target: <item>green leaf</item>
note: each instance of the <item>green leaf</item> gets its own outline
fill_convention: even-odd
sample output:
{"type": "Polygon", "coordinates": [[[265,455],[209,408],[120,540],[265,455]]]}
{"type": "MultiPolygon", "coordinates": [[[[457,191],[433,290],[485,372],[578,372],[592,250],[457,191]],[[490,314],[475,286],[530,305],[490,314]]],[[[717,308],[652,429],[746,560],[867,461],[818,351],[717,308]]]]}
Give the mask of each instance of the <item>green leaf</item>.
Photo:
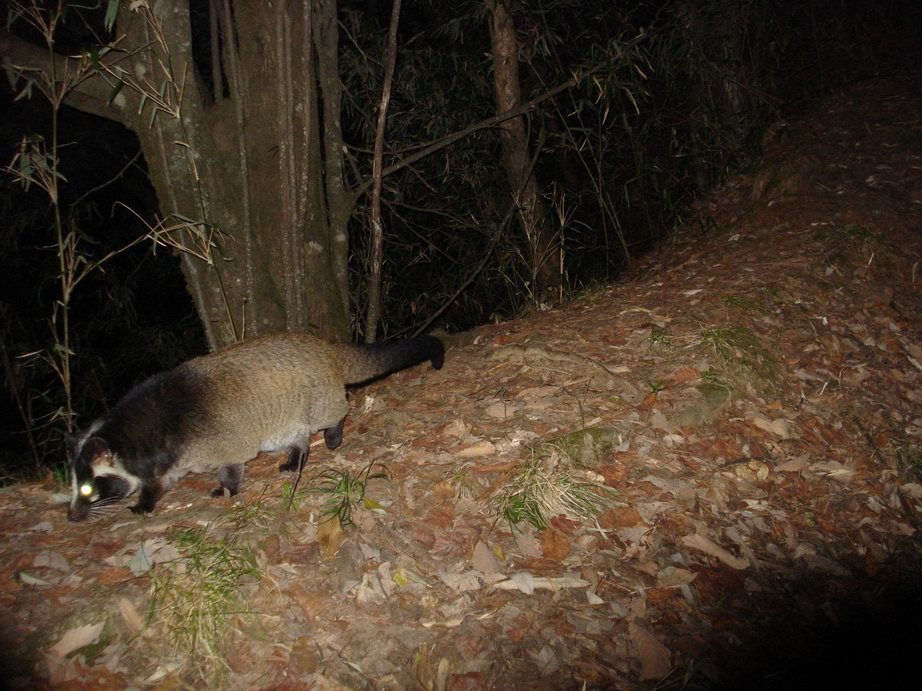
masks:
{"type": "Polygon", "coordinates": [[[112,91],[108,99],[108,104],[112,104],[117,95],[118,95],[124,86],[124,81],[119,80],[114,86],[112,91]]]}
{"type": "Polygon", "coordinates": [[[104,19],[104,25],[107,31],[111,32],[114,26],[118,11],[120,2],[120,0],[109,0],[104,19]]]}

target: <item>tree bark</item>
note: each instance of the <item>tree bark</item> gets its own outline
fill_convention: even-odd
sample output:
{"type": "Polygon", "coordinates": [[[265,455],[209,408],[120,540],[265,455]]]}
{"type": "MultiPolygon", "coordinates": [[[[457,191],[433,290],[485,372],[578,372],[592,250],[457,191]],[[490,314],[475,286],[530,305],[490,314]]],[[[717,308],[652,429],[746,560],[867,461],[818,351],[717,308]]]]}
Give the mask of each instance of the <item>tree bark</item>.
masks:
{"type": "MultiPolygon", "coordinates": [[[[531,270],[536,285],[531,285],[532,297],[536,300],[558,291],[562,284],[560,243],[548,220],[548,216],[534,172],[534,163],[529,154],[529,141],[525,116],[505,120],[499,124],[503,168],[519,211],[518,218],[529,245],[531,270]]],[[[486,0],[489,16],[493,63],[494,87],[497,113],[511,111],[523,102],[519,77],[518,42],[511,13],[503,0],[486,0]]]]}
{"type": "MultiPolygon", "coordinates": [[[[210,93],[194,64],[188,0],[164,0],[133,11],[123,2],[116,21],[117,49],[104,54],[100,69],[69,92],[67,104],[120,122],[137,134],[166,225],[183,220],[186,228],[175,236],[184,248],[182,268],[212,348],[249,335],[284,330],[311,330],[329,339],[347,338],[349,331],[346,227],[354,202],[343,175],[343,145],[339,117],[342,86],[338,74],[338,35],[335,0],[298,0],[277,4],[259,0],[214,0],[212,7],[220,34],[221,64],[229,97],[217,89],[210,93]],[[118,80],[123,87],[112,97],[118,80]]],[[[6,32],[0,32],[0,50],[17,67],[48,68],[48,53],[6,32]]],[[[75,59],[58,57],[59,73],[75,59]]]]}

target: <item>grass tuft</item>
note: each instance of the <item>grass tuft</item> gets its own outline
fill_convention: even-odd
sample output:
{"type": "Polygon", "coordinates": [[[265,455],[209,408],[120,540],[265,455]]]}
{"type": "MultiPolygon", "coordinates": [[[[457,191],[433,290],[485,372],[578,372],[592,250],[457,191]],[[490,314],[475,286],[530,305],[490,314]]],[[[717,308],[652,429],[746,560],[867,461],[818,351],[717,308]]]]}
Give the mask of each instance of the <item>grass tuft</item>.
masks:
{"type": "Polygon", "coordinates": [[[207,684],[220,685],[227,675],[226,648],[233,619],[248,612],[239,589],[245,580],[259,577],[261,573],[253,550],[236,543],[235,532],[220,538],[208,534],[207,528],[186,528],[173,533],[169,538],[183,554],[179,559],[161,564],[151,571],[152,588],[147,620],[149,626],[155,619],[161,622],[175,652],[185,660],[184,665],[190,674],[207,684]]]}
{"type": "Polygon", "coordinates": [[[614,491],[607,487],[578,479],[567,470],[549,467],[551,459],[535,457],[522,465],[509,481],[498,493],[498,514],[513,528],[524,520],[540,531],[548,527],[551,518],[560,515],[576,520],[591,520],[600,512],[612,505],[614,500],[614,491]]]}
{"type": "Polygon", "coordinates": [[[372,480],[379,479],[390,480],[389,472],[385,466],[372,461],[354,476],[347,471],[337,471],[327,470],[316,476],[309,491],[328,495],[323,508],[323,514],[328,517],[336,516],[343,528],[352,524],[353,511],[361,504],[366,503],[365,496],[368,483],[372,480]],[[380,469],[372,472],[376,464],[380,469]]]}
{"type": "Polygon", "coordinates": [[[723,325],[706,329],[702,331],[695,346],[707,350],[716,358],[719,370],[733,378],[754,378],[756,388],[770,388],[777,374],[778,362],[749,328],[731,325],[723,325]]]}

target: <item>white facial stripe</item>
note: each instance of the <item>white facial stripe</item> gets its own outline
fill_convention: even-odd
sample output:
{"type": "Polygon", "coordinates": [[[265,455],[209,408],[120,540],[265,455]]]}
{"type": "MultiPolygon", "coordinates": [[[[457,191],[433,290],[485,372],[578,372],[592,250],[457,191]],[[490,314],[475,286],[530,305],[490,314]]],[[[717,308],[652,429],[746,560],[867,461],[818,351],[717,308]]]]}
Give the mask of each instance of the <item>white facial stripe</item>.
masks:
{"type": "Polygon", "coordinates": [[[100,462],[93,465],[93,473],[95,478],[102,475],[114,475],[123,478],[130,486],[129,494],[133,493],[140,484],[140,479],[127,471],[123,467],[116,457],[112,463],[106,462],[100,462]]]}
{"type": "Polygon", "coordinates": [[[87,440],[92,437],[95,433],[102,425],[102,419],[97,419],[82,433],[75,446],[74,458],[78,458],[87,440]]]}
{"type": "MultiPolygon", "coordinates": [[[[86,442],[102,425],[102,419],[97,419],[82,433],[74,448],[74,459],[78,459],[86,442]]],[[[78,486],[77,479],[72,466],[71,469],[72,493],[72,499],[71,503],[72,507],[76,507],[81,495],[78,486]]]]}
{"type": "Polygon", "coordinates": [[[75,508],[77,504],[79,497],[78,485],[76,475],[72,467],[71,471],[72,497],[71,506],[75,508]]]}

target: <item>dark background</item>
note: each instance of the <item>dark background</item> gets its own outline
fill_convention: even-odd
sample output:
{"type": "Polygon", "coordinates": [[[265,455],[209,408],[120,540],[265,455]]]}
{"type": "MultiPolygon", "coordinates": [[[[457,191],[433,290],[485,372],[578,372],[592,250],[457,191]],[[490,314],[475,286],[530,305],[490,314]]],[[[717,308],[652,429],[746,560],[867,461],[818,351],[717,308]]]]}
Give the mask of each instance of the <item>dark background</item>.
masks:
{"type": "MultiPolygon", "coordinates": [[[[764,127],[805,106],[813,97],[845,82],[916,68],[922,12],[916,2],[755,1],[751,3],[599,2],[536,2],[513,6],[522,49],[522,81],[526,99],[565,79],[574,67],[605,58],[603,47],[612,36],[634,37],[651,70],[612,74],[601,101],[594,91],[577,88],[545,104],[532,118],[534,146],[543,143],[535,174],[552,199],[567,199],[570,216],[566,238],[567,297],[616,278],[632,258],[651,249],[685,216],[692,201],[728,174],[756,160],[764,127]],[[606,189],[600,190],[577,156],[576,124],[595,153],[606,189]],[[727,75],[733,75],[744,98],[728,107],[727,75]],[[726,7],[747,9],[727,17],[726,7]]],[[[508,196],[500,170],[498,136],[485,130],[386,183],[385,334],[398,335],[423,322],[479,260],[490,233],[482,229],[504,213],[508,196]],[[420,306],[421,292],[433,298],[420,306]]],[[[4,391],[0,399],[0,475],[8,480],[46,471],[64,461],[61,383],[41,353],[56,347],[49,322],[53,303],[60,296],[53,209],[42,190],[26,188],[5,172],[0,178],[0,338],[4,391]]],[[[74,400],[78,424],[87,424],[138,380],[207,349],[172,252],[144,242],[118,255],[80,285],[71,306],[74,400]]],[[[488,36],[480,3],[406,3],[400,25],[400,50],[389,132],[396,144],[425,142],[494,114],[488,36]]],[[[61,209],[67,230],[77,233],[86,256],[99,258],[143,235],[159,209],[134,135],[117,124],[65,107],[59,114],[61,209]]],[[[340,2],[341,24],[352,40],[342,40],[341,70],[348,93],[343,114],[347,142],[367,148],[378,86],[363,69],[356,43],[371,55],[379,55],[391,8],[387,2],[340,2]]],[[[434,324],[452,332],[491,320],[514,318],[535,306],[523,298],[519,256],[523,239],[510,227],[488,265],[434,324]]],[[[51,111],[39,94],[17,100],[7,79],[0,88],[0,164],[11,163],[23,136],[51,136],[51,111]]],[[[56,41],[59,51],[89,47],[100,33],[104,4],[75,4],[56,41]]],[[[362,302],[366,231],[361,212],[353,225],[352,301],[362,302]]],[[[192,0],[202,76],[208,74],[206,4],[192,0]]],[[[37,41],[20,22],[11,30],[37,41]]]]}

